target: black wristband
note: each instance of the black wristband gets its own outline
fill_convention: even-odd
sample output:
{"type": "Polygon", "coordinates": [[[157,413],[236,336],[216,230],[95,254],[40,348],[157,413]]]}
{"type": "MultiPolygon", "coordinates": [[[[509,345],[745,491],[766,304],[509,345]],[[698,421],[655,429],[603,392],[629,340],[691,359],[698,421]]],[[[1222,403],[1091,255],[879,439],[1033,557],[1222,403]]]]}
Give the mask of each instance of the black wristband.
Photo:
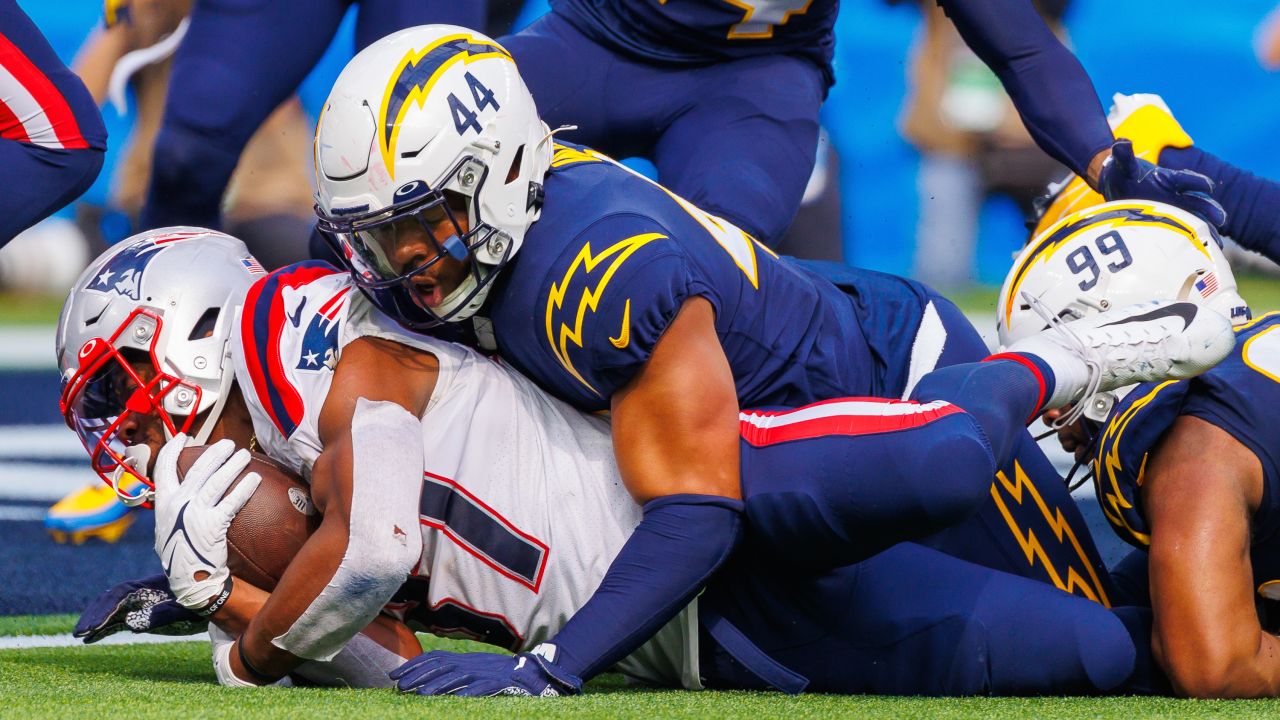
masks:
{"type": "Polygon", "coordinates": [[[192,611],[202,617],[207,618],[219,610],[225,604],[233,590],[233,579],[229,574],[218,596],[213,599],[210,603],[203,608],[192,611]]]}
{"type": "Polygon", "coordinates": [[[242,666],[250,675],[252,680],[261,685],[271,684],[277,681],[279,678],[264,673],[251,664],[245,654],[243,647],[243,636],[235,641],[238,656],[242,666]]]}

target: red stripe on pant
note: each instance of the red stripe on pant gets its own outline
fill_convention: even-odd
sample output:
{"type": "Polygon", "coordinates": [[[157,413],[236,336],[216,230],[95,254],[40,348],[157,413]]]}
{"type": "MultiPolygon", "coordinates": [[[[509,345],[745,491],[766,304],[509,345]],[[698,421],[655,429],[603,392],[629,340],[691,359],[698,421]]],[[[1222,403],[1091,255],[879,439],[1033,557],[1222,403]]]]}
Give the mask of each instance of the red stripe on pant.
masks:
{"type": "Polygon", "coordinates": [[[743,416],[781,418],[821,406],[847,402],[873,403],[885,405],[912,405],[919,409],[902,414],[856,414],[849,412],[842,413],[833,407],[831,414],[771,427],[760,427],[746,420],[740,420],[740,436],[750,444],[757,447],[830,435],[846,436],[893,432],[922,426],[948,415],[965,412],[960,408],[947,402],[931,407],[910,401],[897,401],[874,398],[848,398],[821,402],[784,412],[744,411],[743,416]]]}
{"type": "Polygon", "coordinates": [[[22,51],[7,38],[0,33],[0,64],[14,76],[26,91],[30,93],[46,114],[55,135],[65,149],[83,149],[88,147],[87,141],[83,138],[74,114],[66,100],[54,84],[22,51]]]}

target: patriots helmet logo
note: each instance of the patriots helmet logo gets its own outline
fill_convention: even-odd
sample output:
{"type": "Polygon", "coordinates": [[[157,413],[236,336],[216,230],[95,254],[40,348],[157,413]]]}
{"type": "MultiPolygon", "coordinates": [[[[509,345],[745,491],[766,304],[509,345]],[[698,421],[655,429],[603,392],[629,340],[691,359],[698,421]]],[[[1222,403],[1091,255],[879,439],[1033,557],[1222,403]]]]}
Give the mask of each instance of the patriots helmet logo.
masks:
{"type": "MultiPolygon", "coordinates": [[[[337,364],[340,318],[343,302],[351,287],[346,287],[325,302],[311,319],[303,335],[297,366],[296,370],[317,372],[325,370],[333,371],[337,364]]],[[[298,309],[298,315],[301,315],[302,305],[298,309]]]]}
{"type": "Polygon", "coordinates": [[[114,293],[136,301],[141,300],[141,282],[148,264],[170,243],[198,236],[205,233],[182,232],[163,236],[146,238],[136,242],[112,256],[89,281],[85,289],[106,294],[114,293]]]}
{"type": "Polygon", "coordinates": [[[384,93],[379,114],[378,143],[387,170],[394,178],[394,156],[399,133],[399,126],[405,115],[415,102],[420,109],[437,81],[449,69],[458,63],[467,64],[485,58],[504,58],[513,62],[510,53],[496,43],[482,36],[476,37],[469,34],[455,34],[441,37],[420,50],[410,50],[400,61],[391,75],[384,93]]]}

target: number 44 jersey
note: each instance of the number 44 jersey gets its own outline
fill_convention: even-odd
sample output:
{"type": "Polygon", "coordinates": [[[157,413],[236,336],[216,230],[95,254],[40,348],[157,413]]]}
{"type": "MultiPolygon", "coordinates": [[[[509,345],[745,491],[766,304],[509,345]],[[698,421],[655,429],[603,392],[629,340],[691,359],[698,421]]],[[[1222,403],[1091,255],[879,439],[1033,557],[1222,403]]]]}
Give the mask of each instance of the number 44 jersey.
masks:
{"type": "MultiPolygon", "coordinates": [[[[439,362],[439,377],[422,421],[425,455],[419,516],[424,548],[415,575],[387,608],[418,628],[444,636],[474,639],[518,652],[550,638],[588,600],[642,515],[619,480],[607,423],[549,397],[516,372],[459,345],[408,333],[371,306],[346,275],[323,263],[309,262],[280,269],[252,286],[240,316],[234,352],[236,376],[248,402],[260,447],[307,478],[322,449],[317,422],[344,347],[362,336],[383,338],[431,353],[439,362]]],[[[697,688],[695,605],[691,606],[618,666],[619,670],[640,681],[697,688]]]]}

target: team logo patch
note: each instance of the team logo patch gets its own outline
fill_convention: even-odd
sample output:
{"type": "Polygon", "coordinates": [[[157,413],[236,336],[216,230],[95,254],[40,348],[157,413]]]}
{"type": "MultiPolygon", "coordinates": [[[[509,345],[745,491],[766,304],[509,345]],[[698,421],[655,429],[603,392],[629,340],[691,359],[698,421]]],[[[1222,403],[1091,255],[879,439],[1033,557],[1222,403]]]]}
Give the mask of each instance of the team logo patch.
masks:
{"type": "Polygon", "coordinates": [[[468,34],[458,34],[441,38],[421,50],[411,50],[405,55],[392,73],[383,97],[378,122],[379,147],[389,174],[394,175],[394,158],[400,123],[414,103],[421,108],[436,82],[443,73],[458,62],[468,63],[485,58],[504,58],[511,61],[511,56],[504,48],[490,41],[478,39],[468,34]]]}
{"type": "MultiPolygon", "coordinates": [[[[568,373],[595,394],[601,394],[576,368],[571,356],[572,348],[582,349],[584,341],[584,323],[596,315],[608,285],[623,264],[639,250],[650,242],[667,238],[659,233],[642,233],[622,240],[594,253],[589,242],[585,244],[570,264],[562,279],[552,285],[546,301],[545,332],[553,354],[568,373]]],[[[625,349],[630,342],[630,299],[626,298],[619,337],[610,340],[617,349],[625,349]]]]}
{"type": "MultiPolygon", "coordinates": [[[[350,286],[341,290],[325,302],[311,319],[304,333],[298,362],[296,366],[296,370],[318,372],[323,370],[332,371],[337,364],[340,318],[345,299],[350,290],[350,286]]],[[[298,309],[298,315],[301,315],[302,305],[298,309]]]]}
{"type": "Polygon", "coordinates": [[[114,293],[136,301],[141,299],[141,282],[147,266],[163,250],[165,245],[198,236],[205,233],[177,233],[167,236],[148,238],[137,241],[111,258],[89,282],[85,289],[105,293],[114,293]]]}

